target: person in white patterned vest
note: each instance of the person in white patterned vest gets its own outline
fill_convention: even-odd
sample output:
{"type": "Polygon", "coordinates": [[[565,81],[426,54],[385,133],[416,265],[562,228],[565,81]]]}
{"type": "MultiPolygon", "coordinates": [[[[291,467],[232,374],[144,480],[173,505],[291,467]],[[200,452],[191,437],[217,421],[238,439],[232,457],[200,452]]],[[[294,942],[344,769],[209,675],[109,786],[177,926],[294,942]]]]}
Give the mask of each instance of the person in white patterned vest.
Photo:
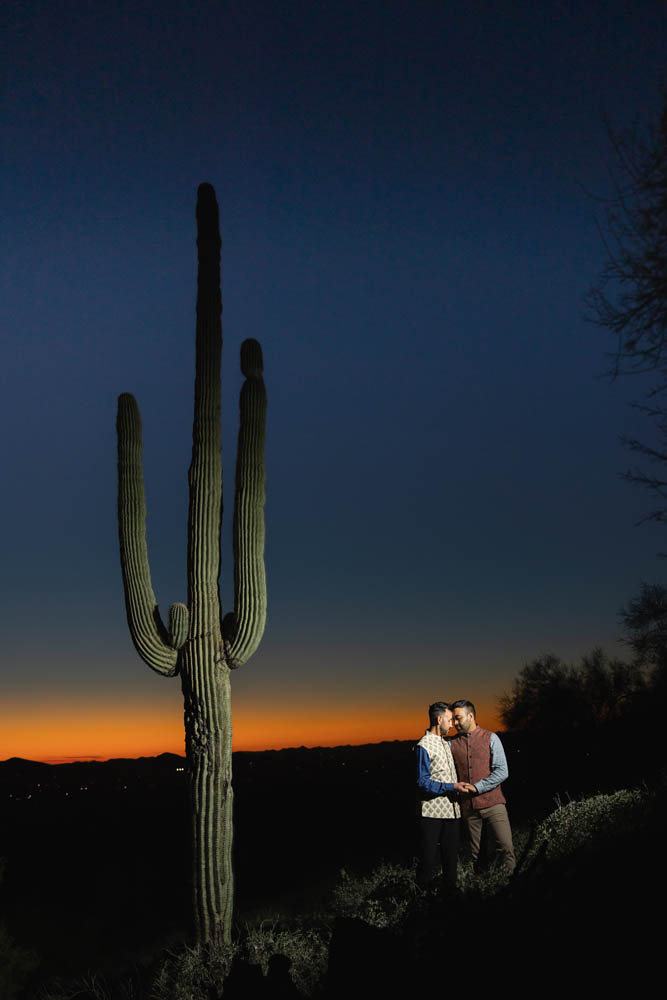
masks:
{"type": "Polygon", "coordinates": [[[439,856],[442,868],[442,883],[444,891],[451,892],[456,888],[461,809],[457,801],[457,793],[468,793],[471,786],[458,781],[452,753],[445,739],[451,725],[452,711],[446,702],[435,702],[429,708],[429,728],[417,745],[417,785],[420,797],[420,860],[417,872],[417,882],[424,890],[432,887],[434,880],[434,870],[439,856]]]}

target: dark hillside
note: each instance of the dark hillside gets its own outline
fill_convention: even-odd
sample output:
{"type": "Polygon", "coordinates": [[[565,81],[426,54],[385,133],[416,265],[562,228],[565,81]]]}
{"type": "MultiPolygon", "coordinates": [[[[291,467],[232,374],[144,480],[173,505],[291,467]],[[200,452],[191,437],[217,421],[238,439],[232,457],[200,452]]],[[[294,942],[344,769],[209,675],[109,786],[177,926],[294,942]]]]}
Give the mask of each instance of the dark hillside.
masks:
{"type": "MultiPolygon", "coordinates": [[[[118,968],[185,936],[190,897],[187,779],[183,757],[165,754],[157,758],[49,765],[14,759],[0,764],[0,856],[6,859],[2,906],[9,930],[19,943],[39,952],[43,975],[74,975],[88,968],[118,968]]],[[[355,747],[297,749],[234,754],[237,915],[240,921],[264,909],[285,914],[308,908],[314,897],[324,896],[341,869],[363,872],[385,860],[409,866],[416,851],[413,742],[393,742],[355,747]]],[[[538,734],[504,735],[511,776],[505,787],[513,825],[527,827],[553,810],[555,795],[561,800],[652,780],[661,760],[653,746],[657,732],[644,734],[641,762],[625,751],[628,733],[612,726],[565,740],[538,734]]]]}

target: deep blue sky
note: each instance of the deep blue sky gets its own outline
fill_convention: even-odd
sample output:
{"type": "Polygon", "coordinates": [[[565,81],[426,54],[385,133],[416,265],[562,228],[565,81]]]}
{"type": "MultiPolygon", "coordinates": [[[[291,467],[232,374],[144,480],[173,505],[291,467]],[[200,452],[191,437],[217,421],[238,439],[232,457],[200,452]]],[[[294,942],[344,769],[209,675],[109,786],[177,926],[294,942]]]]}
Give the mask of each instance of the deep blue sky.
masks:
{"type": "MultiPolygon", "coordinates": [[[[258,654],[234,679],[237,743],[249,719],[269,706],[266,742],[348,742],[328,732],[326,717],[368,719],[370,739],[406,737],[434,698],[470,696],[489,706],[526,661],[548,650],[571,659],[598,643],[615,654],[619,609],[645,580],[661,579],[663,538],[656,526],[634,527],[651,501],[617,477],[632,461],[618,435],[647,433],[628,403],[643,391],[639,380],[602,380],[612,336],[584,322],[582,298],[604,261],[593,196],[610,194],[612,158],[603,115],[619,128],[657,118],[667,38],[667,9],[662,2],[349,2],[45,2],[10,3],[5,119],[3,362],[0,371],[4,440],[2,617],[4,705],[30,732],[47,715],[69,729],[96,704],[167,713],[180,740],[179,687],[152,674],[134,653],[125,622],[115,520],[115,405],[120,391],[135,393],[143,415],[152,579],[162,608],[185,597],[187,481],[191,437],[196,263],[194,209],[198,183],[213,182],[220,202],[223,247],[224,601],[231,595],[230,531],[240,342],[251,335],[263,343],[269,400],[267,526],[268,628],[258,654]],[[293,739],[277,735],[295,714],[310,721],[293,739]]],[[[88,743],[72,753],[99,753],[88,743]]]]}

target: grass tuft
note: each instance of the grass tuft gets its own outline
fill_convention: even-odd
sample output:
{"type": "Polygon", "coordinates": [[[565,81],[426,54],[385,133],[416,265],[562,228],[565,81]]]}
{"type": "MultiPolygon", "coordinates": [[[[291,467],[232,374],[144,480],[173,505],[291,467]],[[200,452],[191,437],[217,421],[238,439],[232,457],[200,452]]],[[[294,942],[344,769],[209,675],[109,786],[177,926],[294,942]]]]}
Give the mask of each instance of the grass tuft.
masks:
{"type": "Polygon", "coordinates": [[[327,970],[331,932],[328,927],[282,927],[277,920],[273,925],[265,926],[266,921],[259,926],[246,928],[244,950],[249,963],[258,965],[265,976],[269,973],[270,959],[275,956],[283,956],[289,960],[289,973],[296,989],[306,997],[312,997],[323,983],[327,970]]]}
{"type": "Polygon", "coordinates": [[[379,929],[397,928],[404,922],[408,915],[424,899],[424,893],[415,882],[415,866],[407,867],[383,862],[371,872],[361,876],[353,876],[341,869],[339,882],[333,892],[333,908],[336,916],[355,918],[379,929]]]}
{"type": "Polygon", "coordinates": [[[149,1000],[208,1000],[217,995],[222,996],[223,983],[229,973],[234,958],[238,949],[237,944],[229,945],[211,945],[205,948],[185,946],[182,950],[170,953],[155,975],[149,1000]]]}

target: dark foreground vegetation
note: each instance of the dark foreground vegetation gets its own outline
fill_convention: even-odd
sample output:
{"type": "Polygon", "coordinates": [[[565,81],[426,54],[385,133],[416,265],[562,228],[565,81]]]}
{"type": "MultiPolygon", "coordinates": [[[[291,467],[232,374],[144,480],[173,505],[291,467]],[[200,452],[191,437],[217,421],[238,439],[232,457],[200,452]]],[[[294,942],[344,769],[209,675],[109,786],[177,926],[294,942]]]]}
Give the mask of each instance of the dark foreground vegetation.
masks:
{"type": "Polygon", "coordinates": [[[0,765],[4,929],[0,938],[0,997],[58,1000],[213,1000],[220,996],[337,996],[366,990],[414,989],[430,971],[434,954],[456,965],[461,959],[476,977],[489,961],[497,962],[519,989],[537,963],[577,962],[579,978],[594,975],[596,983],[617,982],[628,966],[613,952],[636,945],[647,963],[657,957],[653,940],[662,924],[653,915],[664,890],[665,794],[660,772],[663,755],[658,726],[630,726],[619,721],[560,739],[555,733],[505,734],[511,776],[505,787],[521,860],[518,872],[509,882],[497,871],[475,875],[463,856],[457,901],[423,895],[413,882],[416,841],[413,744],[400,742],[330,749],[299,749],[235,755],[237,908],[234,947],[204,953],[186,948],[190,892],[186,777],[180,757],[51,766],[13,760],[0,765]]]}

